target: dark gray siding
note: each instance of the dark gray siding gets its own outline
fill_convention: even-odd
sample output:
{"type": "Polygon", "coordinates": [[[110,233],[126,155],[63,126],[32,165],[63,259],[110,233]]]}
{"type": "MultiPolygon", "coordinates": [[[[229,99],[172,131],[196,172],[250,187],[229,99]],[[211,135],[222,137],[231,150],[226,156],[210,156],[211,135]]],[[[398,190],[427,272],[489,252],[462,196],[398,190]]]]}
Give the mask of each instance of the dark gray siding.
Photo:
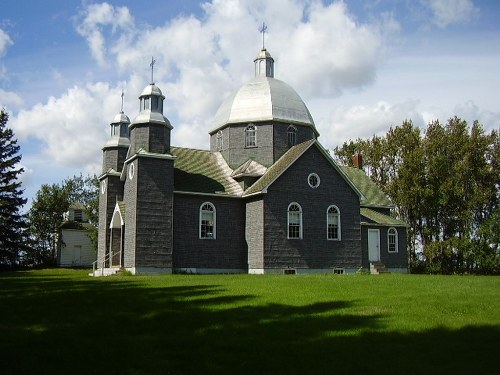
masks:
{"type": "Polygon", "coordinates": [[[388,268],[407,268],[407,235],[405,227],[395,227],[398,234],[398,253],[388,253],[388,241],[387,232],[390,227],[373,224],[361,225],[363,268],[369,269],[368,252],[368,229],[379,229],[380,237],[380,261],[388,268]]]}
{"type": "Polygon", "coordinates": [[[175,218],[174,225],[174,247],[173,264],[174,268],[238,269],[247,270],[247,247],[245,241],[245,209],[244,202],[239,199],[222,198],[210,196],[200,196],[180,194],[175,194],[174,203],[175,218]],[[200,207],[205,202],[211,202],[216,208],[216,239],[199,239],[199,219],[200,207]]]}
{"type": "Polygon", "coordinates": [[[230,157],[226,160],[231,168],[235,169],[245,162],[249,159],[253,159],[266,166],[273,164],[273,128],[272,124],[258,123],[253,123],[256,128],[256,147],[245,147],[245,130],[249,124],[244,124],[232,125],[228,128],[229,132],[228,153],[230,157]]]}
{"type": "Polygon", "coordinates": [[[357,268],[361,266],[360,219],[358,196],[317,148],[313,146],[307,151],[269,187],[268,193],[264,195],[264,229],[265,233],[264,248],[264,260],[265,268],[312,268],[316,269],[340,267],[349,268],[357,268]],[[288,205],[292,202],[296,202],[301,205],[303,213],[303,239],[287,239],[287,213],[288,205]],[[341,241],[327,240],[326,225],[326,218],[327,208],[331,205],[335,205],[339,208],[341,215],[341,241]],[[313,189],[307,183],[308,175],[313,172],[320,176],[321,182],[319,188],[313,189]]]}
{"type": "Polygon", "coordinates": [[[133,161],[135,165],[135,175],[131,181],[127,172],[126,194],[126,212],[125,267],[149,267],[170,268],[172,264],[172,232],[173,214],[172,210],[173,192],[173,160],[144,157],[140,157],[133,161]]]}
{"type": "Polygon", "coordinates": [[[130,137],[131,147],[131,154],[136,153],[141,148],[149,152],[161,154],[168,153],[170,150],[170,129],[163,125],[147,123],[145,124],[133,124],[131,127],[130,137]]]}
{"type": "MultiPolygon", "coordinates": [[[[273,138],[274,150],[274,161],[278,160],[290,147],[288,144],[288,127],[292,124],[280,123],[275,123],[274,126],[273,138]]],[[[298,125],[292,125],[297,129],[296,138],[296,144],[298,144],[314,138],[316,138],[313,131],[311,127],[304,126],[298,125]]]]}
{"type": "Polygon", "coordinates": [[[127,155],[128,147],[115,147],[106,149],[103,153],[103,163],[102,172],[105,173],[111,168],[118,172],[122,171],[123,164],[127,155]]]}

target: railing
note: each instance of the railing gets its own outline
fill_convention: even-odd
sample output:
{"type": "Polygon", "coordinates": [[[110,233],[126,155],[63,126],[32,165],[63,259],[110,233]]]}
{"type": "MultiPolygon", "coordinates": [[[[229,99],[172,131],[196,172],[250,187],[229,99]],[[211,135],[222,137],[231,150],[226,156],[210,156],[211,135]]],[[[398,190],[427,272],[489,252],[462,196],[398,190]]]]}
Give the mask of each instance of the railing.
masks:
{"type": "MultiPolygon", "coordinates": [[[[104,276],[104,270],[106,262],[113,259],[114,256],[119,255],[119,257],[120,261],[119,261],[118,265],[121,266],[121,254],[121,250],[115,253],[111,251],[106,255],[105,256],[101,261],[97,260],[92,263],[92,274],[94,278],[96,276],[96,272],[99,268],[97,266],[99,263],[101,266],[100,268],[101,272],[101,276],[104,276]]],[[[112,264],[110,264],[111,268],[112,264]]]]}

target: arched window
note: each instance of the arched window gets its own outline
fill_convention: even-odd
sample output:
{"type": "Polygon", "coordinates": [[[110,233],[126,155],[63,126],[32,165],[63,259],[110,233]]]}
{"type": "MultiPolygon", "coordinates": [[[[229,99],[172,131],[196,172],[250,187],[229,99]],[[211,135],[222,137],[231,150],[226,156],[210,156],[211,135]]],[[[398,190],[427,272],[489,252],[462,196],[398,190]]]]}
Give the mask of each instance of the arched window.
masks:
{"type": "Polygon", "coordinates": [[[327,212],[327,240],[340,240],[341,238],[340,212],[337,206],[331,205],[333,206],[328,207],[327,212]]]}
{"type": "Polygon", "coordinates": [[[288,146],[290,147],[295,145],[297,142],[297,128],[291,125],[288,127],[287,134],[288,146]]]}
{"type": "Polygon", "coordinates": [[[247,128],[245,130],[245,147],[255,147],[256,145],[256,129],[255,125],[251,124],[247,126],[247,128]]]}
{"type": "Polygon", "coordinates": [[[215,208],[213,204],[209,202],[205,202],[200,206],[199,225],[199,239],[216,239],[216,212],[215,208]]]}
{"type": "Polygon", "coordinates": [[[302,211],[301,206],[297,203],[291,203],[288,207],[288,239],[302,239],[302,211]]]}
{"type": "Polygon", "coordinates": [[[388,231],[388,252],[391,253],[397,253],[398,251],[398,237],[397,230],[394,228],[389,228],[388,231]]]}
{"type": "Polygon", "coordinates": [[[216,147],[217,151],[222,151],[223,149],[223,134],[221,130],[220,129],[217,133],[216,138],[216,147]]]}

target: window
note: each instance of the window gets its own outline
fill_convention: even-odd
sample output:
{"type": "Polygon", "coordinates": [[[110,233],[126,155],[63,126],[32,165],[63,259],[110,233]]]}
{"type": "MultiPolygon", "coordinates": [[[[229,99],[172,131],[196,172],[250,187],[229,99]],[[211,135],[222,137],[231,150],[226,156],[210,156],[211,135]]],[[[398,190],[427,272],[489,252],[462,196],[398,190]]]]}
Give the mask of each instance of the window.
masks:
{"type": "Polygon", "coordinates": [[[83,220],[83,211],[79,209],[75,209],[74,212],[74,221],[77,222],[82,222],[83,220]]]}
{"type": "Polygon", "coordinates": [[[398,239],[397,230],[394,228],[389,228],[388,233],[388,252],[390,253],[394,253],[398,252],[398,239]]]}
{"type": "Polygon", "coordinates": [[[216,145],[217,151],[222,151],[223,149],[223,134],[221,130],[220,129],[217,133],[216,138],[216,145]]]}
{"type": "Polygon", "coordinates": [[[245,147],[256,147],[256,129],[255,125],[249,124],[245,130],[245,147]]]}
{"type": "Polygon", "coordinates": [[[216,213],[215,208],[212,203],[206,202],[201,205],[200,210],[199,233],[199,239],[216,239],[216,213]]]}
{"type": "Polygon", "coordinates": [[[293,126],[290,125],[288,128],[287,133],[288,146],[290,147],[295,145],[297,142],[297,128],[293,126]]]}
{"type": "Polygon", "coordinates": [[[327,240],[341,240],[340,219],[340,212],[337,206],[332,205],[328,208],[327,213],[327,240]]]}
{"type": "Polygon", "coordinates": [[[288,239],[302,239],[302,210],[299,204],[295,203],[291,203],[288,208],[288,239]]]}
{"type": "Polygon", "coordinates": [[[152,96],[151,99],[151,109],[154,111],[158,111],[158,100],[159,98],[155,96],[152,96]]]}
{"type": "Polygon", "coordinates": [[[315,173],[310,173],[308,177],[308,183],[311,188],[317,188],[320,184],[320,180],[319,176],[315,173]]]}

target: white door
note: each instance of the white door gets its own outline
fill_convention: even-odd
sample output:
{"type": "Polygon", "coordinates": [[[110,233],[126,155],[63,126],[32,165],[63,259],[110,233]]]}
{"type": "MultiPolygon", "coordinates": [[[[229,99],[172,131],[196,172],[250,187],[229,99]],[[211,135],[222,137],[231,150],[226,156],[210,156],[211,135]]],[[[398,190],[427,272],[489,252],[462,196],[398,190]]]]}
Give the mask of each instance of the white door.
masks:
{"type": "Polygon", "coordinates": [[[72,265],[74,266],[78,266],[81,265],[81,252],[82,246],[80,245],[74,245],[72,261],[72,265]]]}
{"type": "Polygon", "coordinates": [[[368,229],[368,251],[369,261],[371,262],[375,262],[380,261],[380,233],[378,229],[368,229]]]}

